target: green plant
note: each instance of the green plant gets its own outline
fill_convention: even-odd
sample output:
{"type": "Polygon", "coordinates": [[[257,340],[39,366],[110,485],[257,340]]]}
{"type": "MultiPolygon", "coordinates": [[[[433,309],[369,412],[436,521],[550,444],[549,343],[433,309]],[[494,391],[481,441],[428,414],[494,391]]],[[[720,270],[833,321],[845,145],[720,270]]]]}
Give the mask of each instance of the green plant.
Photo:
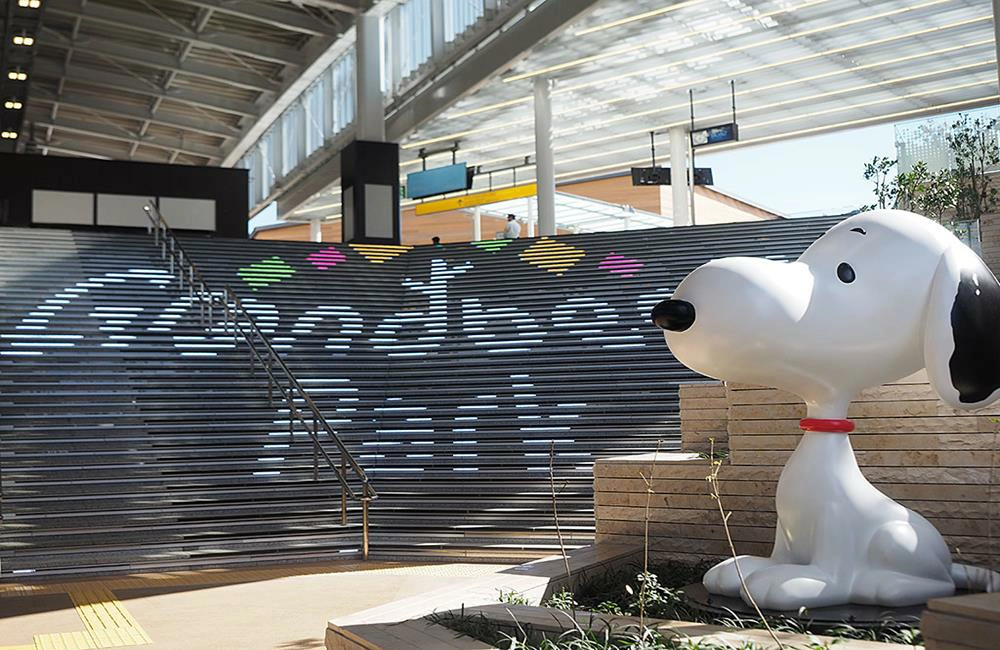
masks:
{"type": "Polygon", "coordinates": [[[864,179],[873,181],[875,185],[874,190],[876,198],[876,203],[868,206],[863,206],[862,210],[884,209],[894,206],[898,189],[889,177],[897,161],[883,156],[875,156],[872,160],[864,165],[864,179]]]}
{"type": "Polygon", "coordinates": [[[946,213],[955,209],[958,198],[958,176],[955,170],[943,169],[937,172],[930,172],[925,161],[916,161],[909,172],[899,172],[894,181],[897,189],[896,208],[913,211],[939,222],[943,221],[946,213]]]}
{"type": "Polygon", "coordinates": [[[519,592],[512,590],[506,592],[502,589],[498,589],[498,602],[506,604],[517,605],[531,605],[529,599],[519,592]]]}
{"type": "Polygon", "coordinates": [[[995,210],[998,205],[998,190],[992,186],[992,181],[986,170],[1000,162],[1000,149],[997,142],[997,119],[971,118],[967,114],[961,114],[958,120],[951,125],[946,140],[954,158],[957,188],[956,217],[960,221],[978,220],[982,214],[995,210]]]}
{"type": "Polygon", "coordinates": [[[670,617],[686,604],[683,595],[679,590],[661,585],[656,574],[647,572],[636,575],[636,580],[640,587],[637,592],[630,585],[626,585],[626,591],[629,595],[634,596],[633,600],[627,604],[627,609],[631,611],[643,611],[647,614],[659,618],[670,617]]]}
{"type": "Polygon", "coordinates": [[[602,613],[621,616],[625,616],[625,613],[619,604],[610,600],[606,600],[599,603],[594,607],[594,611],[602,613]]]}
{"type": "Polygon", "coordinates": [[[433,613],[424,618],[431,623],[437,624],[470,637],[493,644],[504,638],[499,625],[481,613],[471,614],[465,614],[464,607],[460,613],[451,612],[433,613]]]}
{"type": "Polygon", "coordinates": [[[575,599],[573,592],[564,589],[559,592],[552,595],[543,603],[543,606],[565,611],[573,611],[580,608],[580,606],[575,599]]]}
{"type": "Polygon", "coordinates": [[[857,627],[845,622],[831,626],[822,632],[826,635],[845,639],[875,641],[886,643],[894,643],[912,645],[919,645],[923,642],[919,628],[912,626],[920,623],[916,619],[904,621],[892,619],[880,620],[877,625],[866,627],[857,627]]]}
{"type": "Polygon", "coordinates": [[[730,453],[728,449],[724,448],[716,449],[709,452],[698,452],[698,457],[702,459],[721,460],[725,460],[729,458],[730,453]]]}

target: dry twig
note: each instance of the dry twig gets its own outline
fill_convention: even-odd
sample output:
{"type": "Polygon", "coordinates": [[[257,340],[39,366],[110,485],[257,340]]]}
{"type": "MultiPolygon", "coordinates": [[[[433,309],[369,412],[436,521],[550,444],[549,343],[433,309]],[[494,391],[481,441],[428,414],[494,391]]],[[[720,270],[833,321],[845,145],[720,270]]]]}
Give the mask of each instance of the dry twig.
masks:
{"type": "Polygon", "coordinates": [[[555,452],[555,441],[550,442],[550,483],[553,514],[557,536],[561,552],[565,567],[568,588],[572,583],[572,578],[570,566],[561,530],[557,508],[557,494],[555,486],[554,470],[555,452]]]}
{"type": "Polygon", "coordinates": [[[733,514],[725,511],[722,503],[718,477],[722,461],[715,458],[714,445],[715,439],[710,437],[710,450],[709,457],[711,470],[706,479],[710,486],[710,493],[713,499],[717,504],[728,543],[739,580],[749,601],[779,650],[784,650],[785,646],[781,642],[772,628],[747,587],[745,579],[739,564],[738,558],[732,538],[728,523],[729,517],[733,514]]]}
{"type": "Polygon", "coordinates": [[[652,481],[656,463],[662,440],[658,440],[650,466],[649,476],[647,477],[640,472],[640,476],[643,480],[646,486],[646,500],[644,517],[643,570],[643,582],[640,588],[639,598],[640,610],[640,627],[644,626],[646,594],[649,574],[648,570],[649,552],[649,528],[651,499],[654,492],[652,485],[652,481]]]}

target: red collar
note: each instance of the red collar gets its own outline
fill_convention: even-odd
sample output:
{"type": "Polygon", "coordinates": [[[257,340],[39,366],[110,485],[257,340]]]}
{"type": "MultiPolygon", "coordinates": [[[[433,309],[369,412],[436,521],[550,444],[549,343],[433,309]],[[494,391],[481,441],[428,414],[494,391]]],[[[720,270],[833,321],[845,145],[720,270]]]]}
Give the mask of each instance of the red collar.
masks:
{"type": "Polygon", "coordinates": [[[803,431],[816,432],[841,433],[849,433],[853,431],[855,427],[853,421],[846,419],[805,418],[800,420],[799,426],[803,431]]]}

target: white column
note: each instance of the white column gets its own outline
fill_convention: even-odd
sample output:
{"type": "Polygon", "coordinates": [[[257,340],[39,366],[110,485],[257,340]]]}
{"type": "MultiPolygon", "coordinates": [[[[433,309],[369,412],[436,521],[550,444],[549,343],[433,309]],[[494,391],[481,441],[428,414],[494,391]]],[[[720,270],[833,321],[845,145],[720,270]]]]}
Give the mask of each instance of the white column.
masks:
{"type": "Polygon", "coordinates": [[[482,241],[481,224],[482,226],[481,217],[481,210],[480,206],[475,206],[472,213],[473,229],[473,241],[482,241]]]}
{"type": "Polygon", "coordinates": [[[688,159],[689,163],[688,186],[690,201],[689,225],[695,225],[696,221],[695,211],[696,207],[695,162],[695,156],[693,142],[689,135],[688,139],[688,159]]]}
{"type": "Polygon", "coordinates": [[[431,20],[431,36],[432,58],[437,59],[443,55],[445,47],[445,13],[444,0],[431,0],[430,6],[431,20]]]}
{"type": "Polygon", "coordinates": [[[535,224],[534,203],[529,196],[526,200],[527,209],[526,209],[527,237],[531,238],[535,237],[535,224]]]}
{"type": "Polygon", "coordinates": [[[381,86],[380,16],[363,13],[356,22],[357,39],[356,48],[357,64],[356,68],[357,82],[357,128],[356,137],[360,140],[385,142],[385,131],[384,108],[381,86]]]}
{"type": "Polygon", "coordinates": [[[688,136],[685,127],[672,127],[669,132],[672,200],[672,217],[674,226],[690,225],[688,206],[687,160],[688,136]]]}
{"type": "Polygon", "coordinates": [[[310,219],[310,237],[311,241],[316,242],[322,242],[321,218],[310,219]]]}
{"type": "Polygon", "coordinates": [[[556,234],[555,207],[555,189],[554,158],[552,140],[551,82],[543,77],[537,77],[534,83],[534,110],[535,144],[539,234],[543,236],[556,234]]]}

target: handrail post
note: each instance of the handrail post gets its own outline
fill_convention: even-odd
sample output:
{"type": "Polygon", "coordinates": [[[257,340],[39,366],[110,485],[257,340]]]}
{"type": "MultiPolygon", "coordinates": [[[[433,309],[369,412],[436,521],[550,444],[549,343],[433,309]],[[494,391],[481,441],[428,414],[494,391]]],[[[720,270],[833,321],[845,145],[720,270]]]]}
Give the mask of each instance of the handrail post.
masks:
{"type": "Polygon", "coordinates": [[[319,453],[318,430],[317,421],[314,414],[313,421],[313,467],[313,478],[314,482],[319,480],[319,453]]]}
{"type": "Polygon", "coordinates": [[[341,484],[341,525],[347,525],[347,492],[346,488],[347,472],[347,463],[346,458],[341,453],[341,467],[340,472],[342,481],[341,484]]]}
{"type": "Polygon", "coordinates": [[[369,504],[370,496],[368,483],[366,481],[363,486],[362,507],[362,552],[363,560],[368,560],[369,554],[369,504]]]}

